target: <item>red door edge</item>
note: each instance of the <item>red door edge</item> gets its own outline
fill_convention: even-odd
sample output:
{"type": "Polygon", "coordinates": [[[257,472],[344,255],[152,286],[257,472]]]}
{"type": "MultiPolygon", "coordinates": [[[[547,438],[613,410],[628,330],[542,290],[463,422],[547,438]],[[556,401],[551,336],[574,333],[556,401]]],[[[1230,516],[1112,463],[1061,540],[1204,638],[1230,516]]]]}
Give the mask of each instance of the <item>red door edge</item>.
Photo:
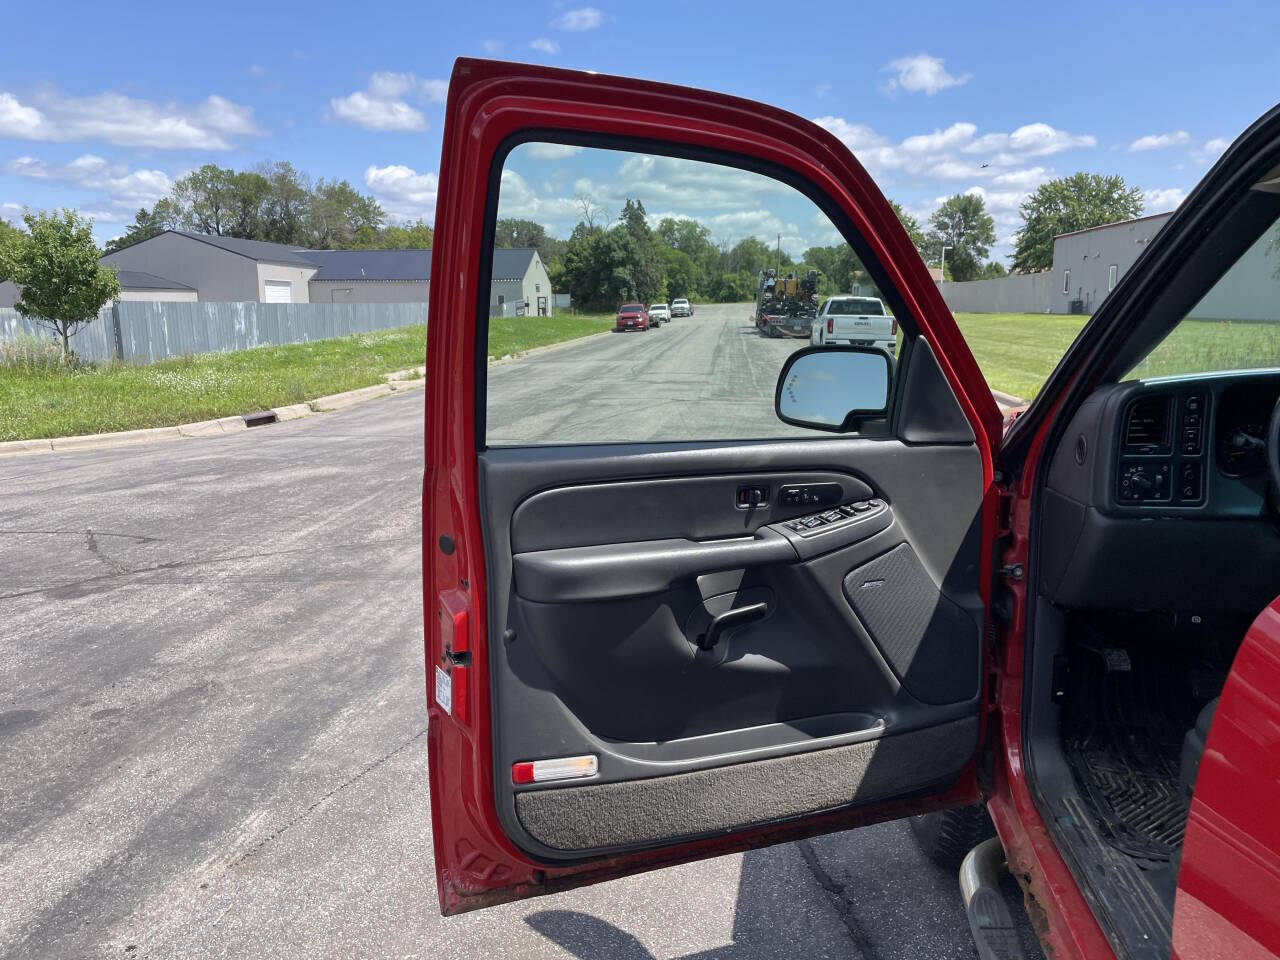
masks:
{"type": "MultiPolygon", "coordinates": [[[[1108,960],[1116,955],[1045,825],[1030,788],[1022,745],[1024,676],[1029,598],[1028,579],[1010,578],[1004,584],[1011,600],[1009,625],[1004,628],[996,663],[996,728],[989,733],[987,747],[994,759],[992,781],[987,806],[1004,849],[1010,869],[1023,887],[1028,916],[1049,957],[1057,959],[1108,960]]],[[[1013,498],[1008,533],[1000,563],[1008,569],[1017,565],[1027,571],[1032,499],[1038,465],[1062,402],[1053,403],[1030,445],[1021,470],[1010,491],[1013,498]]]]}
{"type": "Polygon", "coordinates": [[[847,216],[917,320],[978,439],[984,482],[981,596],[988,603],[997,499],[993,484],[993,452],[1001,430],[1000,412],[949,310],[889,204],[862,167],[830,133],[805,120],[753,102],[661,84],[538,67],[462,59],[455,64],[448,98],[440,171],[436,233],[450,240],[434,254],[428,330],[423,545],[424,635],[428,708],[428,772],[433,799],[432,824],[440,905],[445,915],[643,870],[977,800],[980,795],[972,766],[949,790],[929,800],[880,805],[585,864],[548,867],[523,854],[505,837],[494,809],[485,571],[476,455],[475,362],[478,278],[491,158],[507,137],[526,129],[605,134],[670,142],[741,155],[791,171],[827,194],[847,216]],[[447,616],[461,615],[469,638],[464,662],[444,650],[442,596],[452,596],[447,616]],[[435,690],[447,689],[467,704],[465,718],[445,710],[435,690]]]}

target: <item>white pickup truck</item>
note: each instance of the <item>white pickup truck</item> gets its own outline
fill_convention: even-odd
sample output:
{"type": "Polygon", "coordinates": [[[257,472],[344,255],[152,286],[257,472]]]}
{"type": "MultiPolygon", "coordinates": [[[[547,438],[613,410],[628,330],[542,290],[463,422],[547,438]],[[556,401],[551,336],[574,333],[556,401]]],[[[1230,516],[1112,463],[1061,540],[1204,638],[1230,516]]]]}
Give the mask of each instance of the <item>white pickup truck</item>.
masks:
{"type": "Polygon", "coordinates": [[[881,300],[871,297],[843,295],[829,297],[821,307],[812,325],[810,342],[814,345],[849,345],[878,347],[891,355],[895,354],[897,326],[896,319],[887,313],[881,300]]]}

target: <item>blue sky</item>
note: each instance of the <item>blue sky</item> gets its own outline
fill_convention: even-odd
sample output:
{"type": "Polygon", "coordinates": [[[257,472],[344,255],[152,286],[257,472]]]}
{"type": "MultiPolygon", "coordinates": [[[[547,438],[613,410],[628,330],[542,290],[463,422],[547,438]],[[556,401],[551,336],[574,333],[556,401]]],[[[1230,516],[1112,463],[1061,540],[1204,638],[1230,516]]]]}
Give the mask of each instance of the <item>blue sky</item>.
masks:
{"type": "Polygon", "coordinates": [[[432,217],[446,83],[455,56],[491,56],[643,76],[767,101],[823,123],[847,141],[891,196],[923,219],[948,194],[980,188],[997,220],[1001,255],[1017,223],[1016,203],[1042,179],[1079,170],[1119,173],[1148,192],[1148,213],[1172,208],[1226,144],[1280,98],[1280,70],[1267,3],[1009,5],[668,3],[394,3],[374,5],[276,3],[58,5],[8,3],[4,16],[8,42],[0,65],[0,214],[13,221],[24,207],[73,206],[94,217],[100,240],[118,234],[140,204],[152,204],[172,180],[206,161],[241,168],[262,160],[288,160],[314,176],[341,177],[376,196],[394,218],[432,217]]]}

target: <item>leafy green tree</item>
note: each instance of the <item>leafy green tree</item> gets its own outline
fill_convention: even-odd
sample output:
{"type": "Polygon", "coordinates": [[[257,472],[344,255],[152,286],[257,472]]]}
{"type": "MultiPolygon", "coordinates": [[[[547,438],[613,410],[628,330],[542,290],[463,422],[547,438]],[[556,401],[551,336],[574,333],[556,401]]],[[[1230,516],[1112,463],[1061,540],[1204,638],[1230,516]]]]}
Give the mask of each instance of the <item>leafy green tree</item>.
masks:
{"type": "Polygon", "coordinates": [[[141,207],[135,215],[133,224],[127,227],[124,235],[111,239],[105,246],[105,253],[115,252],[156,236],[170,228],[171,222],[176,219],[172,203],[167,199],[162,199],[150,210],[141,207]]]}
{"type": "Polygon", "coordinates": [[[795,263],[785,251],[780,254],[776,247],[770,247],[756,237],[748,235],[727,251],[723,259],[724,273],[735,273],[746,271],[757,277],[762,269],[779,268],[784,272],[795,263]]]}
{"type": "Polygon", "coordinates": [[[64,359],[71,360],[70,336],[95,319],[102,307],[119,295],[120,288],[116,268],[98,264],[100,253],[92,237],[92,221],[83,220],[73,209],[56,212],[23,214],[27,232],[12,231],[0,245],[0,271],[20,288],[20,298],[15,305],[18,313],[51,328],[60,339],[64,359]]]}
{"type": "Polygon", "coordinates": [[[550,264],[560,259],[564,253],[564,242],[549,235],[544,227],[536,222],[525,219],[509,218],[499,218],[495,225],[495,246],[499,248],[516,248],[531,247],[536,248],[544,264],[550,268],[550,264]]]}
{"type": "Polygon", "coordinates": [[[287,161],[260,164],[256,172],[267,180],[269,188],[260,208],[261,236],[254,238],[280,243],[302,245],[305,241],[305,226],[308,221],[312,194],[312,185],[308,176],[298,171],[287,161]]]}
{"type": "Polygon", "coordinates": [[[666,289],[668,297],[695,299],[702,293],[699,283],[699,273],[697,265],[692,257],[683,251],[663,244],[660,250],[665,262],[666,289]]]}
{"type": "Polygon", "coordinates": [[[646,302],[665,301],[667,297],[666,276],[666,263],[660,252],[658,239],[648,225],[646,212],[642,202],[628,198],[620,214],[617,227],[625,231],[631,240],[634,253],[632,269],[637,295],[646,302]]]}
{"type": "Polygon", "coordinates": [[[735,273],[725,273],[718,276],[715,280],[710,291],[710,297],[714,302],[733,303],[754,301],[759,281],[758,271],[752,272],[744,269],[735,273]]]}
{"type": "Polygon", "coordinates": [[[1003,264],[996,260],[990,260],[983,268],[981,274],[981,279],[999,278],[1007,275],[1008,271],[1003,264]]]}
{"type": "Polygon", "coordinates": [[[322,178],[316,182],[311,201],[304,233],[307,245],[315,249],[346,249],[358,243],[366,243],[382,226],[386,214],[372,197],[360,194],[345,180],[326,180],[322,178]]]}
{"type": "Polygon", "coordinates": [[[386,249],[432,249],[434,239],[434,230],[423,219],[419,219],[409,223],[385,226],[378,237],[379,246],[386,249]]]}
{"type": "Polygon", "coordinates": [[[984,198],[975,194],[957,194],[945,200],[929,219],[932,229],[928,237],[929,243],[940,252],[943,245],[950,247],[946,255],[946,263],[954,280],[961,281],[976,279],[982,273],[982,263],[987,257],[990,245],[995,242],[994,222],[986,212],[984,198]]]}
{"type": "MultiPolygon", "coordinates": [[[[11,225],[7,220],[0,218],[0,249],[2,249],[7,241],[16,235],[22,233],[19,229],[11,225]]],[[[8,279],[5,269],[3,258],[0,256],[0,283],[8,279]]]]}
{"type": "Polygon", "coordinates": [[[922,259],[928,260],[927,252],[930,247],[927,238],[918,221],[897,202],[890,200],[890,204],[899,220],[922,259]]]}
{"type": "Polygon", "coordinates": [[[171,191],[171,198],[180,212],[181,222],[184,227],[195,232],[217,236],[229,235],[235,221],[237,204],[234,171],[214,164],[206,164],[175,182],[171,191]]]}
{"type": "Polygon", "coordinates": [[[1015,241],[1013,269],[1026,272],[1052,268],[1054,236],[1103,224],[1135,218],[1142,214],[1143,205],[1140,187],[1127,187],[1123,176],[1077,173],[1042,184],[1019,208],[1024,224],[1015,241]]]}

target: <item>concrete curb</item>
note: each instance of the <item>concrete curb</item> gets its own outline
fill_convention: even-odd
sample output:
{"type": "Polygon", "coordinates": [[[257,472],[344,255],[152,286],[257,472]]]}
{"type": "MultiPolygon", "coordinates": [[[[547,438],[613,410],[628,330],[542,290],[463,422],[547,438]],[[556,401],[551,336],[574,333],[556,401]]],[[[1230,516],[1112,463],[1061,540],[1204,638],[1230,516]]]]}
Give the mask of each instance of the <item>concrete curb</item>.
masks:
{"type": "Polygon", "coordinates": [[[390,384],[384,383],[323,397],[310,401],[311,408],[317,412],[324,412],[344,409],[375,397],[389,395],[392,391],[390,384]]]}

